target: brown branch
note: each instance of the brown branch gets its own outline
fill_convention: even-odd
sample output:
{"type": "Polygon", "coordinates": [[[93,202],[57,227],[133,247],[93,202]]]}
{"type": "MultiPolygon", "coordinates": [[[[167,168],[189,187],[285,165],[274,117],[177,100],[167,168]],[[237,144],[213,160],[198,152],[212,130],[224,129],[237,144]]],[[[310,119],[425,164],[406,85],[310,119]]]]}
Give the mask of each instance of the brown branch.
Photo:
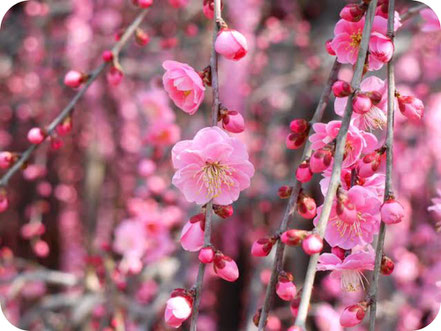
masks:
{"type": "MultiPolygon", "coordinates": [[[[221,10],[221,0],[214,0],[214,23],[212,41],[212,47],[210,60],[211,74],[211,81],[213,97],[211,120],[211,125],[216,127],[218,120],[218,115],[220,103],[219,96],[218,67],[217,69],[218,56],[215,48],[215,44],[220,25],[222,21],[221,10]]],[[[192,309],[192,313],[190,325],[190,331],[197,331],[197,322],[201,297],[202,287],[206,265],[200,262],[196,282],[194,286],[194,300],[192,309]]],[[[213,202],[212,199],[206,206],[205,217],[204,246],[211,246],[212,217],[213,211],[213,202]]]]}
{"type": "MultiPolygon", "coordinates": [[[[270,280],[268,284],[264,302],[262,309],[258,326],[259,330],[264,330],[265,325],[268,314],[271,307],[278,275],[279,271],[281,270],[285,245],[279,240],[276,247],[276,251],[270,280]]],[[[334,63],[327,82],[315,111],[312,119],[310,122],[311,126],[315,123],[320,122],[323,116],[325,110],[328,104],[331,90],[333,83],[336,81],[341,64],[336,61],[334,63]]],[[[286,231],[288,227],[290,215],[292,214],[296,204],[301,187],[301,183],[294,177],[293,189],[282,220],[279,228],[278,233],[282,233],[286,231]]],[[[311,156],[312,152],[311,144],[308,139],[306,144],[304,150],[301,160],[305,160],[311,156]]]]}
{"type": "MultiPolygon", "coordinates": [[[[91,85],[102,73],[108,64],[107,63],[103,63],[91,72],[87,81],[84,85],[71,100],[69,103],[51,123],[46,128],[47,136],[50,136],[58,125],[73,112],[75,106],[91,85]]],[[[112,53],[114,54],[114,61],[115,65],[118,65],[118,58],[121,51],[137,28],[141,23],[147,13],[147,10],[143,10],[129,26],[119,40],[112,49],[112,53]]],[[[20,157],[6,173],[2,177],[0,180],[0,187],[6,187],[10,179],[15,173],[21,169],[30,158],[32,154],[41,144],[29,146],[21,155],[20,157]]]]}
{"type": "MultiPolygon", "coordinates": [[[[385,184],[384,201],[387,201],[393,193],[392,175],[393,159],[394,118],[395,100],[395,82],[393,56],[387,66],[388,96],[387,128],[386,145],[386,173],[385,184]]],[[[370,309],[369,326],[369,331],[374,331],[375,327],[377,302],[378,283],[384,246],[385,234],[385,223],[381,222],[380,228],[377,241],[375,261],[375,265],[371,284],[369,292],[370,309]]],[[[388,35],[394,43],[394,22],[395,0],[389,0],[388,17],[388,35]]]]}
{"type": "MultiPolygon", "coordinates": [[[[347,134],[353,109],[352,104],[353,94],[349,97],[338,135],[331,178],[325,199],[323,204],[322,211],[315,230],[321,237],[323,237],[329,218],[333,202],[341,177],[341,172],[347,134]]],[[[366,13],[366,18],[361,40],[359,52],[351,84],[355,92],[359,89],[363,73],[364,66],[367,55],[369,41],[374,17],[377,4],[377,0],[372,0],[366,13]]],[[[315,254],[311,256],[308,266],[304,284],[298,313],[295,325],[305,328],[306,319],[316,272],[319,254],[315,254]]]]}

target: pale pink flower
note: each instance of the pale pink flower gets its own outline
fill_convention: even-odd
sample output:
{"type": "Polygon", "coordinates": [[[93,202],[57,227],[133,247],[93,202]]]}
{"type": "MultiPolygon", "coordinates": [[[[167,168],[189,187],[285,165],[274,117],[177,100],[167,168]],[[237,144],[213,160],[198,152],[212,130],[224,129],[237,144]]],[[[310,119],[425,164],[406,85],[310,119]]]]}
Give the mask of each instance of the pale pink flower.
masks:
{"type": "Polygon", "coordinates": [[[422,10],[421,9],[420,14],[425,22],[421,29],[424,32],[429,32],[438,31],[441,29],[440,22],[437,16],[433,10],[429,8],[426,8],[422,10]]]}
{"type": "Polygon", "coordinates": [[[187,64],[174,61],[165,61],[162,66],[166,71],[163,77],[163,82],[164,88],[177,107],[178,107],[188,114],[193,115],[198,109],[204,98],[205,88],[202,79],[196,71],[187,64]]]}
{"type": "MultiPolygon", "coordinates": [[[[381,203],[377,196],[369,190],[356,184],[347,191],[347,198],[346,205],[351,205],[355,213],[345,213],[338,215],[336,210],[337,202],[334,202],[327,227],[325,233],[325,240],[333,247],[338,246],[344,249],[350,249],[357,245],[371,243],[374,235],[378,233],[380,221],[380,209],[381,203]]],[[[314,221],[315,226],[321,213],[322,206],[318,207],[318,214],[314,221]]]]}
{"type": "Polygon", "coordinates": [[[147,237],[145,225],[139,221],[125,220],[119,224],[115,230],[115,238],[113,244],[113,249],[118,253],[125,255],[129,255],[141,257],[144,253],[146,249],[146,237],[147,237]]]}
{"type": "Polygon", "coordinates": [[[231,137],[221,129],[217,127],[208,127],[200,130],[195,136],[193,140],[187,140],[179,142],[175,145],[172,151],[172,159],[174,168],[177,170],[173,178],[172,183],[181,190],[187,200],[202,205],[213,199],[214,204],[224,205],[228,205],[237,200],[241,191],[249,187],[250,183],[250,179],[254,173],[254,167],[249,161],[245,145],[238,138],[231,137]]]}
{"type": "Polygon", "coordinates": [[[147,115],[150,121],[155,122],[159,121],[164,122],[172,122],[175,120],[175,116],[174,111],[170,108],[169,103],[169,99],[166,94],[162,89],[156,88],[152,88],[152,89],[140,95],[139,97],[143,112],[147,115]]]}
{"type": "MultiPolygon", "coordinates": [[[[357,59],[361,41],[365,19],[364,17],[358,22],[352,22],[342,19],[337,22],[334,31],[334,38],[330,45],[336,54],[337,58],[340,63],[346,63],[354,65],[357,59]]],[[[387,30],[387,19],[379,16],[375,16],[372,29],[373,34],[377,33],[386,36],[387,30]]],[[[384,60],[384,57],[379,58],[374,55],[376,54],[369,54],[369,70],[378,70],[385,64],[380,60],[384,60]]]]}
{"type": "Polygon", "coordinates": [[[155,146],[162,146],[162,147],[171,145],[175,143],[180,139],[181,132],[179,126],[173,123],[165,122],[156,122],[151,124],[148,128],[147,133],[145,140],[149,143],[155,146]]]}
{"type": "Polygon", "coordinates": [[[167,300],[166,308],[164,313],[164,317],[166,322],[168,326],[175,328],[180,327],[183,322],[191,315],[192,303],[186,298],[182,296],[175,296],[167,300]]]}
{"type": "Polygon", "coordinates": [[[203,247],[204,241],[205,216],[205,215],[201,213],[192,217],[184,226],[181,233],[180,241],[182,246],[185,250],[193,252],[198,251],[203,247]]]}
{"type": "Polygon", "coordinates": [[[223,28],[218,34],[215,44],[215,48],[216,52],[222,55],[226,58],[232,60],[238,61],[246,55],[248,51],[248,47],[246,38],[239,32],[233,29],[227,29],[223,28]]]}
{"type": "Polygon", "coordinates": [[[318,262],[317,270],[322,271],[331,270],[331,276],[340,280],[342,289],[346,291],[357,291],[364,288],[363,279],[364,276],[362,272],[365,270],[374,270],[375,256],[373,249],[369,246],[367,251],[353,249],[353,253],[342,259],[336,255],[331,253],[325,253],[320,255],[318,262]]]}
{"type": "MultiPolygon", "coordinates": [[[[381,129],[385,126],[387,118],[386,119],[387,105],[387,87],[385,81],[375,76],[371,76],[361,81],[360,90],[365,93],[378,92],[382,96],[379,103],[371,105],[370,111],[364,114],[356,113],[354,112],[352,116],[352,124],[361,130],[381,129]]],[[[335,98],[334,108],[337,115],[343,116],[347,103],[348,97],[335,98]]]]}
{"type": "MultiPolygon", "coordinates": [[[[359,129],[352,125],[349,128],[346,141],[345,152],[345,156],[343,162],[343,167],[346,168],[351,166],[356,163],[362,153],[376,145],[377,142],[374,136],[362,134],[359,129]]],[[[315,123],[313,126],[315,133],[310,136],[311,145],[312,149],[317,150],[322,148],[336,139],[341,125],[341,121],[332,121],[326,124],[322,123],[315,123]]]]}

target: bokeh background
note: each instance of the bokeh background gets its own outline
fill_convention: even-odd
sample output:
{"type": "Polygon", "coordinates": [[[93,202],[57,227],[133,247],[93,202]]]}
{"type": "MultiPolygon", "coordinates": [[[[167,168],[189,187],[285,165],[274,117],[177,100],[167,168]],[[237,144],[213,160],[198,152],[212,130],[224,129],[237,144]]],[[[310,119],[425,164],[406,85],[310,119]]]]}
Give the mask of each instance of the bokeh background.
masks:
{"type": "MultiPolygon", "coordinates": [[[[10,208],[0,215],[0,297],[3,310],[15,325],[32,330],[167,330],[163,320],[164,304],[174,287],[192,287],[197,272],[197,255],[182,250],[179,244],[180,230],[189,217],[200,212],[172,186],[171,148],[179,139],[191,139],[197,130],[210,124],[210,92],[196,115],[189,116],[173,106],[162,90],[162,61],[169,59],[187,63],[199,71],[208,65],[211,49],[212,24],[202,13],[202,0],[182,1],[183,7],[176,8],[177,1],[156,0],[141,27],[151,37],[148,45],[141,47],[131,40],[120,57],[125,77],[119,86],[109,85],[104,75],[96,80],[74,110],[72,134],[62,137],[63,147],[55,151],[48,142],[38,149],[25,169],[11,180],[6,190],[10,201],[10,208]],[[123,224],[139,218],[147,224],[146,247],[140,272],[129,272],[118,250],[117,231],[124,232],[123,224]]],[[[226,107],[239,111],[246,120],[246,131],[238,136],[247,144],[256,172],[251,185],[234,205],[234,216],[226,220],[215,219],[214,244],[238,263],[241,278],[233,284],[214,278],[211,268],[205,282],[199,322],[199,330],[255,330],[251,318],[262,303],[272,258],[258,259],[249,255],[252,242],[278,228],[286,203],[277,196],[277,188],[290,182],[302,153],[286,149],[285,143],[289,122],[296,117],[310,120],[334,60],[326,51],[323,43],[333,37],[333,28],[346,1],[338,0],[226,0],[223,15],[228,24],[245,35],[250,47],[248,55],[237,63],[221,60],[219,68],[221,101],[226,107]]],[[[392,276],[381,278],[378,330],[414,330],[428,324],[439,310],[441,271],[439,229],[440,214],[426,211],[441,185],[441,32],[421,32],[422,18],[416,14],[397,32],[397,83],[400,90],[410,91],[424,101],[427,111],[420,124],[408,123],[400,113],[396,117],[395,183],[396,191],[407,212],[406,220],[388,230],[385,251],[396,263],[392,276]]],[[[132,21],[140,10],[125,0],[48,0],[31,1],[15,6],[8,14],[0,31],[0,150],[22,152],[28,145],[26,134],[31,127],[47,125],[76,93],[62,83],[65,73],[72,69],[88,72],[100,64],[102,51],[112,48],[116,35],[132,21]]],[[[309,325],[310,330],[341,331],[338,320],[341,309],[363,297],[362,293],[342,294],[328,273],[319,273],[313,295],[309,325]]],[[[294,321],[289,305],[276,298],[267,330],[286,330],[294,321]]],[[[300,288],[308,259],[299,248],[288,248],[284,267],[293,273],[300,288]]],[[[319,175],[304,188],[320,202],[319,175]]],[[[291,224],[298,228],[311,229],[313,222],[296,217],[291,224]]],[[[416,5],[413,1],[397,0],[397,10],[401,13],[416,5]]],[[[343,65],[339,77],[350,80],[353,68],[343,65]]],[[[326,111],[325,121],[335,118],[332,100],[326,111]]],[[[130,240],[130,232],[121,234],[120,240],[130,240]]],[[[385,68],[378,75],[385,78],[385,68]]]]}

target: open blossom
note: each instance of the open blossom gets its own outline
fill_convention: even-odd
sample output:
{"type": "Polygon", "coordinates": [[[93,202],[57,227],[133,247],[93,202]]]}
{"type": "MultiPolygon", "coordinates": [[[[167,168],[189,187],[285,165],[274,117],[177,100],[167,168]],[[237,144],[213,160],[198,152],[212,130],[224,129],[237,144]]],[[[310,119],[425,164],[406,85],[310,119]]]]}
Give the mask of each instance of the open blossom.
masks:
{"type": "Polygon", "coordinates": [[[150,121],[155,122],[160,121],[169,123],[175,121],[175,116],[174,112],[169,105],[169,99],[166,93],[161,89],[157,88],[153,88],[148,91],[139,95],[139,99],[141,104],[141,108],[143,112],[148,117],[150,121]]]}
{"type": "MultiPolygon", "coordinates": [[[[352,22],[342,19],[337,22],[334,31],[334,38],[331,43],[332,48],[336,54],[338,61],[341,63],[355,64],[357,59],[362,37],[363,28],[365,23],[365,18],[363,17],[359,22],[352,22]]],[[[389,55],[391,47],[391,42],[386,35],[387,31],[387,19],[380,16],[375,16],[372,28],[372,34],[374,38],[371,40],[370,49],[372,45],[373,52],[371,52],[368,59],[369,65],[369,70],[378,70],[390,59],[389,55]]]]}
{"type": "MultiPolygon", "coordinates": [[[[363,114],[354,112],[352,116],[352,124],[361,130],[380,129],[384,128],[387,118],[386,119],[387,105],[387,87],[385,81],[375,76],[371,76],[361,81],[360,90],[364,93],[369,95],[370,93],[375,92],[382,96],[378,103],[372,103],[369,111],[363,114]]],[[[348,97],[338,98],[335,99],[334,108],[337,115],[343,116],[347,103],[348,97]]]]}
{"type": "Polygon", "coordinates": [[[129,256],[128,255],[141,257],[144,253],[146,249],[146,240],[147,234],[145,224],[139,221],[126,220],[119,224],[115,231],[115,239],[113,245],[113,249],[118,253],[129,256]]]}
{"type": "MultiPolygon", "coordinates": [[[[346,141],[345,152],[343,163],[343,168],[349,167],[356,163],[362,153],[364,153],[376,146],[377,142],[376,138],[372,135],[362,132],[352,124],[349,128],[346,141]]],[[[336,139],[341,125],[341,121],[332,121],[326,124],[322,123],[315,123],[313,126],[315,133],[310,136],[311,146],[313,150],[319,150],[336,139]]]]}
{"type": "MultiPolygon", "coordinates": [[[[329,244],[333,247],[338,246],[344,249],[350,249],[357,245],[371,243],[374,235],[378,233],[380,221],[380,209],[381,203],[377,196],[369,190],[359,185],[355,185],[348,190],[346,194],[346,199],[344,204],[345,208],[344,212],[340,214],[337,211],[337,202],[334,202],[324,237],[329,244]]],[[[317,224],[322,207],[319,207],[317,216],[314,221],[315,226],[317,224]]]]}
{"type": "Polygon", "coordinates": [[[193,115],[198,109],[204,98],[205,88],[202,79],[196,71],[187,64],[174,61],[164,61],[163,67],[166,71],[163,77],[163,82],[164,88],[177,107],[178,107],[188,114],[193,115]]]}
{"type": "Polygon", "coordinates": [[[238,138],[231,137],[221,129],[217,127],[208,127],[200,130],[195,136],[193,140],[187,140],[179,142],[175,145],[172,151],[172,159],[174,168],[177,170],[173,178],[172,183],[181,190],[187,200],[202,205],[208,202],[212,199],[215,204],[224,205],[228,205],[237,200],[241,191],[249,187],[250,183],[250,179],[254,173],[254,167],[249,161],[245,145],[238,138]]]}
{"type": "Polygon", "coordinates": [[[437,16],[433,10],[429,8],[424,8],[426,9],[421,10],[420,13],[425,22],[421,29],[424,32],[430,32],[437,31],[441,30],[440,22],[437,16]]]}
{"type": "Polygon", "coordinates": [[[366,251],[354,249],[352,254],[342,258],[332,253],[324,253],[320,255],[318,262],[317,270],[322,271],[331,270],[331,276],[340,279],[342,289],[349,291],[356,291],[364,288],[363,281],[363,276],[362,272],[365,270],[374,270],[375,256],[372,246],[366,251]]]}

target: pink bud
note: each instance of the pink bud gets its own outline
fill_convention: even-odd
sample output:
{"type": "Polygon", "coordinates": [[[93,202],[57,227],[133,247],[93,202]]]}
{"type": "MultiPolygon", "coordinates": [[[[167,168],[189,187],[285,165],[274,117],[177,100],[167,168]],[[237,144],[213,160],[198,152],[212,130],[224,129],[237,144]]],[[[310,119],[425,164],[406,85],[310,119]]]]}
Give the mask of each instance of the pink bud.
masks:
{"type": "Polygon", "coordinates": [[[381,102],[382,98],[382,94],[380,92],[376,91],[372,91],[370,92],[366,92],[365,94],[370,98],[373,105],[377,105],[381,102]]]}
{"type": "Polygon", "coordinates": [[[214,18],[214,0],[204,0],[203,3],[203,12],[206,17],[211,20],[214,18]]]}
{"type": "Polygon", "coordinates": [[[390,61],[393,55],[394,51],[394,45],[392,41],[389,37],[385,36],[381,33],[373,32],[370,39],[369,44],[369,48],[370,54],[381,62],[386,63],[390,61]]]}
{"type": "Polygon", "coordinates": [[[64,144],[62,140],[56,136],[51,136],[50,138],[50,142],[52,150],[58,150],[63,147],[64,144]]]}
{"type": "Polygon", "coordinates": [[[107,80],[110,85],[114,86],[118,86],[121,82],[123,78],[123,72],[117,68],[113,66],[113,68],[112,66],[107,74],[107,80]]]}
{"type": "Polygon", "coordinates": [[[105,50],[102,54],[102,58],[104,62],[109,62],[113,61],[114,55],[113,57],[113,52],[109,50],[105,50]]]}
{"type": "Polygon", "coordinates": [[[364,114],[370,111],[372,107],[372,102],[370,98],[365,94],[364,93],[360,93],[355,96],[354,97],[352,101],[353,109],[354,112],[360,114],[364,114]]]}
{"type": "Polygon", "coordinates": [[[421,100],[412,96],[398,96],[398,100],[399,108],[402,114],[408,118],[410,120],[414,121],[418,121],[423,117],[424,111],[424,105],[421,100]]]}
{"type": "Polygon", "coordinates": [[[341,10],[340,15],[341,18],[347,21],[354,22],[359,22],[363,16],[365,11],[364,7],[362,7],[357,4],[348,4],[341,10]]]}
{"type": "Polygon", "coordinates": [[[289,246],[299,246],[302,242],[308,235],[308,232],[304,230],[292,229],[285,232],[281,235],[281,241],[285,244],[289,246]]]}
{"type": "Polygon", "coordinates": [[[295,133],[302,134],[306,132],[309,128],[309,124],[306,120],[302,119],[294,119],[294,120],[290,122],[290,127],[291,131],[295,133]]]}
{"type": "Polygon", "coordinates": [[[182,8],[186,6],[188,4],[189,0],[168,0],[169,3],[172,7],[177,8],[182,8]]]}
{"type": "Polygon", "coordinates": [[[0,168],[2,169],[6,169],[10,167],[13,164],[14,160],[14,155],[11,153],[7,151],[3,151],[5,152],[0,152],[0,168]]]}
{"type": "Polygon", "coordinates": [[[313,175],[313,174],[310,168],[309,159],[304,161],[299,165],[299,166],[296,172],[296,178],[299,182],[304,183],[308,182],[312,179],[313,175]]]}
{"type": "Polygon", "coordinates": [[[142,159],[138,165],[138,172],[140,176],[144,177],[148,177],[153,174],[156,170],[156,163],[153,161],[149,159],[142,159]]]}
{"type": "Polygon", "coordinates": [[[273,238],[261,238],[254,242],[251,249],[251,253],[253,256],[260,257],[268,256],[269,252],[270,253],[275,241],[273,238]]]}
{"type": "Polygon", "coordinates": [[[293,187],[285,185],[283,186],[281,186],[278,190],[278,194],[279,198],[283,199],[287,199],[291,196],[293,187]]]}
{"type": "Polygon", "coordinates": [[[147,45],[150,41],[150,36],[143,30],[139,28],[138,28],[135,33],[135,40],[138,45],[143,46],[147,45]]]}
{"type": "Polygon", "coordinates": [[[311,219],[315,217],[317,213],[316,205],[315,200],[311,197],[301,193],[297,202],[297,210],[299,214],[303,217],[307,219],[311,219]]]}
{"type": "Polygon", "coordinates": [[[394,263],[389,257],[385,256],[382,257],[381,266],[381,273],[384,275],[389,275],[393,272],[394,268],[394,263]]]}
{"type": "Polygon", "coordinates": [[[363,159],[358,162],[358,174],[360,177],[367,178],[371,176],[375,173],[376,173],[380,166],[382,157],[382,153],[377,152],[379,151],[375,151],[363,157],[363,159]]]}
{"type": "Polygon", "coordinates": [[[234,260],[229,257],[224,255],[220,252],[216,252],[214,259],[213,268],[215,273],[221,278],[227,281],[232,282],[236,281],[239,276],[239,271],[237,265],[234,260]]]}
{"type": "Polygon", "coordinates": [[[346,97],[352,94],[353,93],[353,89],[350,84],[346,82],[341,80],[337,80],[334,84],[333,83],[332,90],[335,96],[341,98],[346,97]]]}
{"type": "Polygon", "coordinates": [[[313,173],[319,173],[327,169],[330,165],[332,161],[333,155],[331,151],[327,149],[320,149],[316,151],[315,151],[311,158],[310,159],[310,168],[313,173]]]}
{"type": "Polygon", "coordinates": [[[239,112],[235,111],[229,111],[226,115],[222,117],[222,126],[225,130],[230,132],[233,133],[239,133],[243,132],[245,127],[244,120],[242,116],[239,112]]]}
{"type": "Polygon", "coordinates": [[[198,258],[200,262],[205,264],[213,262],[214,257],[215,253],[212,247],[205,247],[201,249],[199,253],[198,258]]]}
{"type": "Polygon", "coordinates": [[[166,307],[164,314],[164,318],[167,325],[174,328],[179,328],[185,320],[189,318],[191,314],[192,308],[192,303],[187,297],[176,295],[167,300],[166,307]]]}
{"type": "Polygon", "coordinates": [[[310,234],[304,239],[302,243],[302,247],[306,254],[311,255],[316,254],[321,252],[323,248],[323,241],[321,237],[317,234],[310,234]]]}
{"type": "Polygon", "coordinates": [[[21,236],[26,239],[30,239],[33,237],[37,236],[41,236],[45,231],[45,226],[40,222],[30,222],[22,226],[21,231],[21,236]]]}
{"type": "Polygon", "coordinates": [[[404,217],[404,209],[400,203],[394,199],[388,199],[381,207],[381,217],[383,222],[387,224],[394,224],[399,223],[401,222],[403,217],[404,217]]]}
{"type": "Polygon", "coordinates": [[[28,132],[27,137],[28,141],[33,144],[39,144],[43,142],[46,137],[46,135],[44,131],[40,128],[37,127],[33,128],[28,132]]]}
{"type": "Polygon", "coordinates": [[[204,244],[205,215],[201,213],[192,217],[184,226],[182,230],[180,239],[181,245],[183,249],[192,252],[200,250],[204,244]]]}
{"type": "Polygon", "coordinates": [[[328,40],[327,40],[325,44],[326,49],[329,55],[333,56],[337,55],[336,54],[332,47],[332,39],[328,40]]]}
{"type": "Polygon", "coordinates": [[[62,136],[66,135],[71,132],[72,128],[72,118],[69,116],[68,115],[56,128],[56,130],[59,135],[62,136]]]}
{"type": "Polygon", "coordinates": [[[285,272],[281,272],[279,276],[278,277],[278,281],[276,285],[276,293],[282,300],[286,301],[290,301],[294,299],[295,297],[297,292],[295,284],[293,282],[293,278],[292,274],[285,272]]]}
{"type": "Polygon", "coordinates": [[[45,241],[41,240],[37,240],[34,244],[33,246],[33,250],[36,255],[43,258],[48,256],[50,250],[48,245],[45,241]]]}
{"type": "Polygon", "coordinates": [[[138,6],[141,8],[148,8],[153,4],[153,0],[134,0],[136,1],[138,6]]]}
{"type": "Polygon", "coordinates": [[[235,30],[231,29],[227,29],[223,28],[219,33],[216,40],[215,44],[215,48],[216,52],[222,55],[228,59],[237,61],[244,57],[247,53],[248,47],[246,39],[242,34],[235,30]]]}
{"type": "Polygon", "coordinates": [[[346,251],[343,249],[337,246],[331,248],[331,253],[335,255],[341,259],[342,261],[345,259],[345,255],[346,251]]]}
{"type": "Polygon", "coordinates": [[[6,211],[9,206],[9,202],[7,197],[5,193],[3,192],[4,193],[0,193],[0,213],[6,211]]]}
{"type": "Polygon", "coordinates": [[[288,135],[286,139],[286,145],[288,149],[297,149],[299,148],[306,142],[307,138],[307,134],[303,133],[300,134],[296,133],[292,133],[288,135]]]}
{"type": "Polygon", "coordinates": [[[234,211],[232,205],[223,206],[221,205],[213,205],[213,209],[215,213],[215,214],[224,219],[225,219],[232,216],[234,211]]]}
{"type": "Polygon", "coordinates": [[[346,327],[352,327],[357,325],[360,324],[363,319],[364,319],[365,313],[367,309],[366,303],[362,302],[357,304],[346,307],[342,313],[340,317],[340,322],[341,326],[346,327]]]}
{"type": "Polygon", "coordinates": [[[83,73],[77,71],[71,70],[65,75],[64,82],[65,85],[70,87],[75,88],[79,87],[84,81],[86,77],[83,73]]]}

